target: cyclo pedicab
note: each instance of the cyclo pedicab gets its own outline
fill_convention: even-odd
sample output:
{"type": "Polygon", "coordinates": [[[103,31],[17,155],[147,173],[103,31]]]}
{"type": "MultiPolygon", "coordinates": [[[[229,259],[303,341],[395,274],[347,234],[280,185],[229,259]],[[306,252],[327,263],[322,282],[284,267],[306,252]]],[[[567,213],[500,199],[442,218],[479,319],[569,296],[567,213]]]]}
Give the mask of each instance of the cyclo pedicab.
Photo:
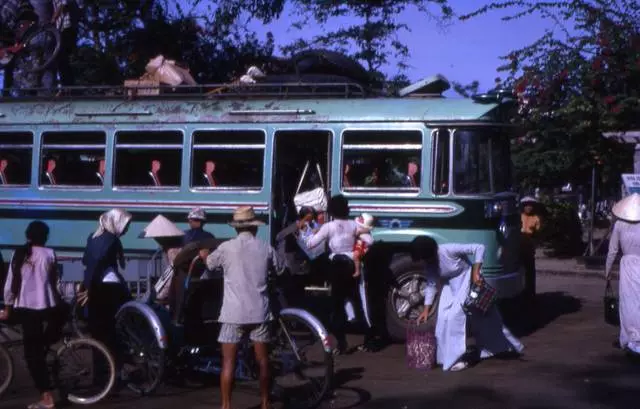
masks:
{"type": "MultiPolygon", "coordinates": [[[[123,305],[116,316],[116,328],[124,361],[131,370],[125,382],[130,389],[140,394],[152,394],[163,380],[180,380],[183,384],[187,382],[199,382],[203,374],[220,374],[222,367],[221,353],[217,339],[219,324],[217,320],[222,301],[223,284],[221,272],[215,272],[213,279],[201,279],[197,271],[205,269],[197,254],[201,248],[215,249],[223,240],[212,239],[186,245],[177,255],[166,271],[172,286],[169,308],[156,301],[155,289],[150,280],[151,274],[147,274],[147,291],[143,299],[131,301],[123,305]]],[[[270,358],[274,397],[283,401],[290,407],[308,409],[318,406],[330,390],[333,374],[333,340],[321,322],[307,310],[296,308],[281,308],[276,284],[277,278],[272,276],[270,288],[274,316],[270,358]]],[[[254,381],[259,378],[250,343],[246,341],[239,348],[238,361],[236,367],[236,381],[254,381]]],[[[162,246],[167,233],[155,233],[145,228],[144,237],[154,239],[162,246]]],[[[153,255],[148,267],[152,270],[156,260],[167,248],[166,244],[153,255]]]]}

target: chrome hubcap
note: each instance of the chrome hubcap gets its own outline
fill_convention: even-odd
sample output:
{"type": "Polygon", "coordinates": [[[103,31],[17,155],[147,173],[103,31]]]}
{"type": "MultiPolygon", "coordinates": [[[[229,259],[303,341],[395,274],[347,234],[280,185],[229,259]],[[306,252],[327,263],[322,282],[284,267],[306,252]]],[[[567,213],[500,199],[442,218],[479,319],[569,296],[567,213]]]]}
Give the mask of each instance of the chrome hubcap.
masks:
{"type": "Polygon", "coordinates": [[[422,275],[418,274],[406,274],[398,278],[398,288],[393,290],[391,299],[394,307],[399,318],[406,320],[415,320],[420,313],[424,304],[424,291],[426,287],[426,281],[422,275]]]}

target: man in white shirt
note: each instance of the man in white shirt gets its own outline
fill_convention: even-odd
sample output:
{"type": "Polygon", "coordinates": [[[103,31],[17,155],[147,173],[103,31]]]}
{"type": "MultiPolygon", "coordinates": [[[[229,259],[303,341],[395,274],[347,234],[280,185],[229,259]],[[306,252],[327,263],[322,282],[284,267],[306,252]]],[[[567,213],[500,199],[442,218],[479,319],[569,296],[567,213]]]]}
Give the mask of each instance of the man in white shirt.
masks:
{"type": "Polygon", "coordinates": [[[218,341],[222,344],[223,365],[221,381],[222,409],[231,409],[231,399],[238,345],[244,338],[249,337],[253,344],[260,372],[261,409],[269,408],[270,377],[269,372],[268,349],[271,335],[269,329],[273,316],[270,308],[268,288],[268,277],[271,269],[280,274],[284,269],[284,264],[272,247],[256,237],[258,226],[265,224],[257,219],[252,207],[240,207],[235,211],[230,225],[236,229],[239,236],[223,243],[210,255],[207,249],[200,250],[200,257],[206,260],[206,265],[210,272],[222,267],[224,274],[224,284],[223,301],[219,319],[221,326],[218,341]]]}

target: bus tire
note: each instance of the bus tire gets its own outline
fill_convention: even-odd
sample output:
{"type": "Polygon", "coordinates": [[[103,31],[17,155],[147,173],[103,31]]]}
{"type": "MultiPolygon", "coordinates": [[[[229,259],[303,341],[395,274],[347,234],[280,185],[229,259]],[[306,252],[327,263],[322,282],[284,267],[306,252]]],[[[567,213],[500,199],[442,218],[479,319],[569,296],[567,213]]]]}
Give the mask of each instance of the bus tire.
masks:
{"type": "MultiPolygon", "coordinates": [[[[426,280],[423,272],[424,266],[420,263],[413,262],[408,255],[403,255],[394,259],[389,267],[394,278],[394,282],[389,286],[386,304],[386,321],[387,331],[389,335],[394,341],[403,342],[406,340],[406,332],[409,323],[416,320],[424,304],[424,300],[423,291],[426,280]],[[410,311],[401,318],[398,309],[403,307],[403,303],[408,303],[410,311]],[[417,287],[415,283],[421,283],[417,287]]],[[[428,322],[420,326],[420,328],[432,326],[435,322],[435,317],[437,309],[438,298],[437,297],[431,308],[428,322]]]]}

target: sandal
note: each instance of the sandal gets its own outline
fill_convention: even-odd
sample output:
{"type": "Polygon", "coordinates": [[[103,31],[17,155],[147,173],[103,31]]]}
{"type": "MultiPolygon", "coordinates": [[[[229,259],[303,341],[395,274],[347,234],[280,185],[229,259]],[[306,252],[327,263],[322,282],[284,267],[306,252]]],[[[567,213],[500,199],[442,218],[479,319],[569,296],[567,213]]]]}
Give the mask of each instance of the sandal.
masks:
{"type": "Polygon", "coordinates": [[[467,362],[463,361],[459,361],[450,368],[450,371],[455,372],[461,371],[467,369],[469,365],[468,364],[467,362]]]}
{"type": "Polygon", "coordinates": [[[368,353],[375,352],[375,347],[371,344],[373,343],[365,343],[361,345],[360,344],[357,348],[357,351],[362,352],[366,352],[368,353]]]}

